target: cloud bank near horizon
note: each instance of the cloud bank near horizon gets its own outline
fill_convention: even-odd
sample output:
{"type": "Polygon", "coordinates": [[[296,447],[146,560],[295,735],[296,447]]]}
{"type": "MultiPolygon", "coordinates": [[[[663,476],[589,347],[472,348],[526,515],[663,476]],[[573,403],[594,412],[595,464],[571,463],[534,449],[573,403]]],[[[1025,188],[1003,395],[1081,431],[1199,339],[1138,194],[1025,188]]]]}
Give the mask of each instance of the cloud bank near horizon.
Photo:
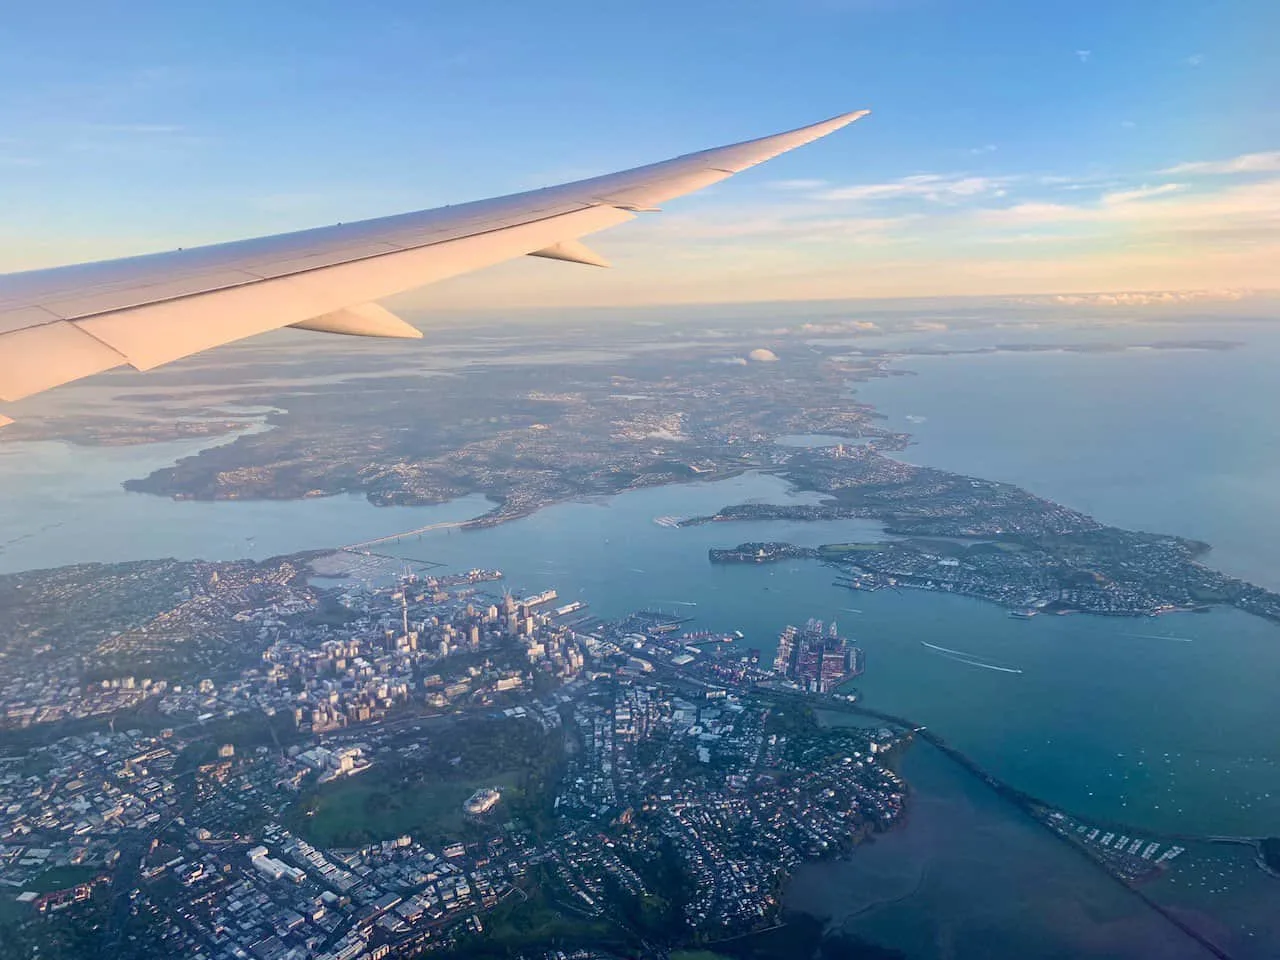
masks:
{"type": "Polygon", "coordinates": [[[1129,295],[1128,305],[1170,303],[1167,293],[1204,291],[1280,290],[1280,151],[1175,164],[1130,175],[1104,172],[974,175],[965,172],[915,173],[890,181],[842,184],[816,180],[775,181],[739,195],[723,192],[595,238],[616,268],[592,277],[521,263],[499,267],[485,279],[465,277],[416,293],[413,303],[462,308],[491,302],[496,287],[503,304],[640,305],[648,303],[963,296],[1129,295]]]}

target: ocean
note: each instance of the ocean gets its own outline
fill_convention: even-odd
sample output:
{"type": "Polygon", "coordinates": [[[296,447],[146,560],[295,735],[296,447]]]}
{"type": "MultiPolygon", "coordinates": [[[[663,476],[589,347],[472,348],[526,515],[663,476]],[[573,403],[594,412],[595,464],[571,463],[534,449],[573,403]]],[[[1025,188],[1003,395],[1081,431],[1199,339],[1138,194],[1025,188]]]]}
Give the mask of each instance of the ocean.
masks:
{"type": "MultiPolygon", "coordinates": [[[[1051,331],[1020,335],[1016,341],[1128,343],[1208,337],[1242,344],[1233,350],[1127,350],[1115,353],[1007,352],[952,356],[909,356],[892,367],[917,374],[875,381],[860,388],[859,396],[888,416],[888,426],[912,433],[916,442],[902,456],[908,461],[1017,484],[1118,526],[1183,535],[1212,544],[1206,563],[1269,588],[1280,588],[1280,321],[1223,321],[1188,330],[1186,325],[1144,325],[1138,330],[1105,326],[1084,336],[1051,331]]],[[[989,346],[1014,339],[990,333],[951,336],[931,346],[989,346]]]]}

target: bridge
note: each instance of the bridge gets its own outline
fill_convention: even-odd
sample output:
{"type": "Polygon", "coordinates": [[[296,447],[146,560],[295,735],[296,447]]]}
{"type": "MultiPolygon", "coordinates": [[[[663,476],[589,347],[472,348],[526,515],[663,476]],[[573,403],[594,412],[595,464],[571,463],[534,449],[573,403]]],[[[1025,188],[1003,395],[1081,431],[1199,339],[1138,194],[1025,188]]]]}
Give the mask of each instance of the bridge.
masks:
{"type": "Polygon", "coordinates": [[[404,538],[420,535],[437,530],[462,527],[469,521],[442,521],[410,530],[371,539],[343,546],[338,548],[343,551],[368,553],[367,548],[385,543],[397,542],[404,538]]]}

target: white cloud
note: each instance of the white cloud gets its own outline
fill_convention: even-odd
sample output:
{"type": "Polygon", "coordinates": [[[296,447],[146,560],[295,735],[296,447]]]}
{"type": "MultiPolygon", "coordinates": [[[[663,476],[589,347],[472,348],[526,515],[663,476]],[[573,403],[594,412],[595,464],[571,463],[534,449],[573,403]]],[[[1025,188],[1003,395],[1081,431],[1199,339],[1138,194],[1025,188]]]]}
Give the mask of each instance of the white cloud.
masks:
{"type": "Polygon", "coordinates": [[[1223,250],[1246,240],[1256,249],[1280,236],[1280,177],[1209,192],[1184,193],[1172,184],[1106,194],[1098,202],[1075,205],[1044,202],[1026,202],[1004,208],[973,211],[969,217],[975,225],[1045,230],[1075,226],[1092,227],[1097,236],[1107,236],[1120,225],[1130,232],[1137,231],[1166,243],[1194,240],[1226,245],[1223,250]]]}
{"type": "Polygon", "coordinates": [[[827,185],[827,181],[820,179],[791,179],[771,182],[770,186],[777,189],[786,190],[812,190],[821,188],[827,185]]]}
{"type": "Polygon", "coordinates": [[[800,334],[813,336],[820,335],[838,335],[858,333],[881,333],[881,328],[876,322],[867,320],[843,320],[827,323],[807,322],[795,327],[785,327],[772,331],[780,335],[800,334]]]}
{"type": "MultiPolygon", "coordinates": [[[[1051,293],[1074,296],[1143,294],[1133,302],[1170,302],[1162,293],[1179,290],[1260,290],[1280,287],[1274,265],[1280,261],[1280,174],[1212,180],[1150,175],[1147,184],[1089,167],[1072,176],[1030,174],[990,181],[959,174],[926,174],[879,183],[775,193],[751,207],[726,206],[644,220],[601,241],[604,250],[627,269],[566,277],[557,270],[520,271],[525,263],[499,267],[512,281],[500,286],[507,303],[620,303],[714,301],[967,294],[1031,296],[1051,293]],[[858,216],[889,209],[859,204],[901,197],[912,198],[917,206],[885,217],[858,216]],[[855,198],[847,206],[825,199],[828,192],[855,198]],[[1007,186],[1011,201],[996,197],[1007,186]],[[928,203],[928,195],[954,202],[928,203]]],[[[496,287],[490,273],[429,286],[421,298],[435,307],[474,300],[492,304],[496,287]]],[[[1256,161],[1222,163],[1259,170],[1256,161]]],[[[858,335],[844,323],[843,336],[858,335]]]]}
{"type": "Polygon", "coordinates": [[[1198,67],[1204,63],[1205,59],[1205,55],[1202,53],[1197,53],[1188,57],[1186,60],[1187,65],[1193,67],[1198,67]]]}
{"type": "Polygon", "coordinates": [[[1090,59],[1092,55],[1092,51],[1087,49],[1076,49],[1075,55],[1081,63],[1087,63],[1090,59]]]}
{"type": "Polygon", "coordinates": [[[1128,190],[1109,192],[1102,197],[1102,202],[1109,205],[1128,203],[1153,197],[1166,195],[1177,192],[1183,189],[1183,185],[1175,183],[1167,183],[1156,186],[1143,186],[1128,190]]]}
{"type": "Polygon", "coordinates": [[[1216,174],[1220,175],[1280,172],[1280,150],[1244,154],[1231,158],[1215,161],[1184,162],[1165,169],[1159,172],[1171,174],[1216,174]]]}
{"type": "Polygon", "coordinates": [[[779,243],[812,241],[817,242],[885,243],[904,226],[919,218],[915,215],[888,217],[834,216],[827,207],[804,205],[767,205],[754,210],[747,208],[727,208],[722,211],[703,211],[699,216],[676,214],[643,220],[628,231],[618,233],[612,243],[624,247],[644,247],[654,243],[669,244],[698,240],[737,243],[756,241],[779,243]]]}
{"type": "Polygon", "coordinates": [[[747,359],[752,362],[757,363],[770,363],[775,362],[779,359],[774,352],[765,348],[758,348],[751,351],[748,355],[747,359]]]}
{"type": "Polygon", "coordinates": [[[1133,129],[1137,127],[1136,121],[1126,119],[1121,121],[1120,122],[1120,126],[1125,129],[1133,129]]]}
{"type": "Polygon", "coordinates": [[[986,144],[981,146],[972,148],[969,151],[970,154],[975,155],[989,154],[997,151],[998,147],[994,144],[986,144]]]}
{"type": "Polygon", "coordinates": [[[1247,295],[1247,291],[1231,289],[1218,290],[1184,290],[1138,291],[1056,295],[1040,297],[1021,298],[1019,302],[1036,305],[1049,304],[1102,307],[1123,306],[1141,306],[1181,304],[1207,301],[1232,302],[1244,299],[1247,295]]]}
{"type": "Polygon", "coordinates": [[[936,202],[944,202],[981,195],[1001,188],[1007,181],[1003,179],[969,176],[930,174],[920,174],[882,183],[855,185],[830,189],[819,194],[817,199],[867,201],[903,198],[921,198],[936,202]]]}

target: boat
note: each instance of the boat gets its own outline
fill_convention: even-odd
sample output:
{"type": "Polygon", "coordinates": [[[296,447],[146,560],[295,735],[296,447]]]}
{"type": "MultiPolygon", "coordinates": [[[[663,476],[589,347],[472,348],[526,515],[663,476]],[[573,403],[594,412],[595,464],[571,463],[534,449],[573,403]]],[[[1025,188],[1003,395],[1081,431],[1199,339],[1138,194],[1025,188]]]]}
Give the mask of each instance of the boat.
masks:
{"type": "Polygon", "coordinates": [[[1009,616],[1012,618],[1022,620],[1029,620],[1037,615],[1037,611],[1028,609],[1026,610],[1014,610],[1009,612],[1009,616]]]}

